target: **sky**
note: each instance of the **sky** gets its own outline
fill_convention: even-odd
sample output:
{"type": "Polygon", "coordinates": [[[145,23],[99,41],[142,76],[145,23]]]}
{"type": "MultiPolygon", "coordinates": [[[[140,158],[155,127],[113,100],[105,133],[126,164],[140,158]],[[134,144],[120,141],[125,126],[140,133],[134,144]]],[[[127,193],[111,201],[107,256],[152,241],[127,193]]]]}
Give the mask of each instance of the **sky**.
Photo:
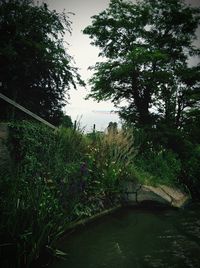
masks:
{"type": "MultiPolygon", "coordinates": [[[[85,27],[91,24],[91,16],[97,14],[109,6],[109,0],[45,0],[50,9],[54,9],[59,12],[63,12],[64,8],[66,12],[72,12],[76,15],[71,15],[70,19],[72,22],[72,35],[66,34],[65,40],[69,43],[68,50],[69,54],[74,57],[76,67],[79,67],[79,73],[84,81],[87,83],[86,88],[78,87],[77,90],[71,89],[70,92],[70,99],[64,110],[66,114],[70,115],[73,121],[76,120],[80,121],[81,126],[87,131],[91,130],[94,124],[96,125],[96,129],[103,131],[108,125],[109,121],[118,122],[118,124],[120,120],[117,113],[110,113],[108,112],[116,110],[110,101],[98,103],[92,99],[88,100],[85,100],[86,95],[90,92],[90,87],[87,82],[92,75],[92,71],[87,70],[89,66],[93,66],[96,62],[102,60],[98,58],[99,49],[90,44],[91,40],[88,36],[83,34],[82,31],[85,27]]],[[[185,0],[188,3],[195,6],[200,6],[199,0],[185,0]]],[[[200,28],[198,34],[200,37],[200,28]]]]}
{"type": "Polygon", "coordinates": [[[82,127],[87,131],[92,130],[94,123],[97,130],[104,131],[110,121],[116,122],[120,121],[117,113],[110,113],[109,111],[116,110],[111,102],[101,102],[99,103],[91,99],[89,100],[85,100],[86,95],[90,92],[90,87],[87,82],[92,75],[92,71],[87,70],[89,66],[93,66],[99,60],[98,57],[99,49],[89,44],[91,41],[88,36],[83,34],[82,31],[85,27],[91,24],[91,17],[108,7],[109,0],[45,0],[50,9],[54,9],[58,11],[63,11],[63,9],[76,14],[70,16],[72,23],[72,35],[66,34],[65,40],[69,43],[68,52],[75,59],[75,64],[79,69],[79,73],[84,81],[87,83],[86,88],[78,87],[77,90],[71,89],[69,93],[70,97],[69,104],[66,105],[65,110],[66,114],[70,115],[73,121],[78,119],[82,127]]]}

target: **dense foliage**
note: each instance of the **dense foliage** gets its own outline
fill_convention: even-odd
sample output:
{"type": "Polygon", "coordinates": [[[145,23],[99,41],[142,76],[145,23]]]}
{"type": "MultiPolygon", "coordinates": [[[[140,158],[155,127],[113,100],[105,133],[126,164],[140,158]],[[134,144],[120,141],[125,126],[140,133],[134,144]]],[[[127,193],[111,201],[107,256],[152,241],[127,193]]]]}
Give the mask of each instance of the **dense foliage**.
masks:
{"type": "MultiPolygon", "coordinates": [[[[59,14],[55,10],[51,11],[46,4],[39,5],[36,1],[28,0],[4,0],[0,2],[0,80],[1,84],[0,91],[8,97],[45,119],[58,126],[63,115],[62,108],[66,101],[65,97],[70,87],[76,87],[76,83],[83,84],[77,72],[77,68],[73,67],[73,58],[68,54],[64,44],[64,35],[71,32],[71,23],[68,16],[65,13],[59,14]]],[[[15,109],[4,101],[0,100],[0,120],[8,120],[16,118],[23,118],[24,114],[16,113],[15,109]]]]}

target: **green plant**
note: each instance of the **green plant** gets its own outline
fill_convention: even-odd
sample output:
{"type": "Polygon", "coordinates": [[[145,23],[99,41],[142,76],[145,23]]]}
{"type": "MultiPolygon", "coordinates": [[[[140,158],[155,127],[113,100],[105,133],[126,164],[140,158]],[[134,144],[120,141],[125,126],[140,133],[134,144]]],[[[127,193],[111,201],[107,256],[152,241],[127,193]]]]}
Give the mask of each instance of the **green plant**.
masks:
{"type": "MultiPolygon", "coordinates": [[[[77,84],[84,85],[73,63],[73,58],[68,53],[64,45],[64,35],[71,32],[71,22],[68,14],[64,12],[59,13],[55,10],[49,9],[47,3],[38,2],[31,0],[4,0],[0,2],[0,28],[2,33],[0,47],[0,53],[2,60],[0,68],[1,78],[1,93],[4,94],[33,112],[55,125],[59,125],[63,117],[62,107],[64,106],[68,91],[72,87],[76,88],[77,84]]],[[[1,102],[0,111],[0,118],[4,120],[14,118],[26,118],[24,113],[20,113],[10,105],[5,102],[1,102]]],[[[69,120],[64,120],[67,125],[70,124],[69,120]]]]}
{"type": "MultiPolygon", "coordinates": [[[[83,135],[72,129],[60,129],[56,132],[40,124],[25,121],[23,122],[10,124],[10,149],[13,162],[13,172],[12,176],[5,176],[0,178],[0,186],[4,193],[1,197],[0,210],[1,215],[0,222],[0,235],[1,241],[0,250],[6,266],[11,260],[16,267],[28,267],[40,259],[40,255],[50,249],[53,242],[65,228],[71,218],[74,200],[64,198],[69,190],[70,183],[73,181],[79,182],[81,176],[80,171],[81,159],[83,158],[86,145],[83,135]],[[5,255],[12,255],[12,259],[5,255]]],[[[80,202],[80,197],[76,202],[80,202]]]]}
{"type": "Polygon", "coordinates": [[[157,184],[176,185],[178,182],[177,178],[180,173],[181,168],[181,164],[180,161],[175,154],[171,151],[161,148],[160,151],[151,150],[147,151],[143,154],[138,156],[135,161],[136,167],[135,171],[137,175],[136,176],[139,180],[146,184],[152,184],[156,185],[157,184]]]}
{"type": "Polygon", "coordinates": [[[89,147],[89,164],[91,172],[92,182],[92,187],[97,187],[100,196],[105,199],[105,202],[114,200],[119,198],[121,180],[122,181],[127,178],[125,176],[125,171],[128,166],[133,164],[135,153],[133,143],[134,142],[133,137],[130,131],[126,130],[114,131],[112,129],[106,134],[101,134],[96,136],[91,139],[91,143],[89,147]]]}
{"type": "Polygon", "coordinates": [[[195,146],[194,145],[191,151],[188,151],[188,158],[182,161],[182,172],[180,178],[180,183],[187,188],[194,199],[199,200],[200,190],[199,191],[200,181],[200,164],[199,166],[200,160],[200,146],[199,144],[195,146]]]}

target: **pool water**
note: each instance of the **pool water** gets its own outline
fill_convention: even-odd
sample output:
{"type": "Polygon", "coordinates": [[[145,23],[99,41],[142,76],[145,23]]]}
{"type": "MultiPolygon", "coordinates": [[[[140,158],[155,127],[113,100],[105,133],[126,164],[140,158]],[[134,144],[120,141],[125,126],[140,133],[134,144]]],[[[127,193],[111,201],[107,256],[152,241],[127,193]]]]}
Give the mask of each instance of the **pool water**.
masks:
{"type": "Polygon", "coordinates": [[[200,204],[190,204],[187,208],[179,210],[150,207],[146,208],[142,207],[138,208],[123,208],[113,214],[105,216],[99,220],[87,225],[70,235],[66,236],[59,248],[67,253],[67,260],[56,260],[50,268],[121,268],[154,267],[182,267],[200,267],[200,204]]]}

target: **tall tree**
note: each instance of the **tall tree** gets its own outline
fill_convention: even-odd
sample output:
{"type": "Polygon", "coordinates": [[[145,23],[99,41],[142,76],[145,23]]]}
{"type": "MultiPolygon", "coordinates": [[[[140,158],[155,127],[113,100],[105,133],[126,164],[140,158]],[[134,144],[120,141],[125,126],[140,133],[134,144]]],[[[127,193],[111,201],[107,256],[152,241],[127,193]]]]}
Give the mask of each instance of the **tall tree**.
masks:
{"type": "MultiPolygon", "coordinates": [[[[55,10],[51,11],[46,4],[34,4],[34,0],[1,0],[0,5],[0,78],[1,84],[0,91],[7,96],[54,124],[58,124],[63,115],[62,108],[65,103],[65,96],[71,86],[76,88],[76,83],[84,84],[77,72],[77,68],[73,67],[73,58],[69,55],[64,47],[64,33],[71,33],[71,23],[68,16],[65,13],[59,14],[55,10]]],[[[0,118],[5,120],[20,115],[13,113],[13,108],[1,100],[0,107],[0,118]]]]}
{"type": "Polygon", "coordinates": [[[92,17],[92,24],[84,29],[84,33],[90,36],[93,45],[97,46],[101,49],[100,56],[105,57],[104,61],[96,63],[94,67],[94,74],[90,81],[92,86],[92,90],[88,97],[93,97],[99,101],[110,99],[118,106],[123,99],[128,104],[120,109],[121,116],[129,121],[141,126],[150,125],[155,125],[159,122],[164,122],[177,128],[182,126],[185,114],[189,107],[197,107],[200,101],[199,97],[193,97],[199,90],[200,80],[200,66],[188,67],[188,57],[200,54],[200,50],[192,45],[196,37],[195,32],[198,26],[200,10],[187,5],[182,0],[148,0],[140,1],[136,4],[121,0],[111,0],[108,8],[99,14],[92,17]]]}

